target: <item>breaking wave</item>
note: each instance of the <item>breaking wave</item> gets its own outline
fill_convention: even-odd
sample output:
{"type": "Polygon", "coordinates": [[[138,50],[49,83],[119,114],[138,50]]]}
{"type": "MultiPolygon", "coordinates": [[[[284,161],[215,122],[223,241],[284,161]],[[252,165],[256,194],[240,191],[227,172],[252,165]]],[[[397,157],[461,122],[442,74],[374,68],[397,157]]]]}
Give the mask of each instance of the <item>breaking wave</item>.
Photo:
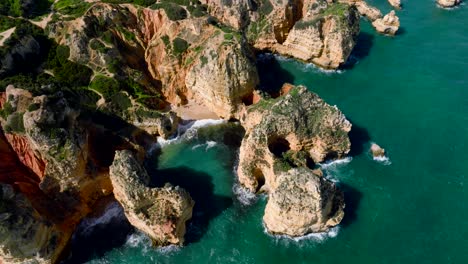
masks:
{"type": "Polygon", "coordinates": [[[106,208],[104,212],[101,216],[93,218],[84,218],[81,222],[77,228],[77,232],[81,235],[87,236],[91,234],[96,226],[101,225],[106,225],[112,222],[112,221],[122,219],[124,221],[125,217],[123,209],[118,202],[111,202],[106,208]]]}
{"type": "Polygon", "coordinates": [[[333,238],[337,236],[339,232],[339,226],[334,226],[336,227],[331,228],[326,232],[315,233],[311,233],[303,236],[297,237],[293,237],[286,235],[273,235],[268,232],[265,226],[264,227],[264,232],[270,237],[274,239],[278,242],[293,242],[297,243],[305,241],[311,241],[321,243],[328,239],[333,238]]]}
{"type": "Polygon", "coordinates": [[[392,163],[390,159],[388,158],[390,157],[385,156],[383,157],[373,157],[373,160],[378,162],[384,165],[391,165],[392,163]]]}
{"type": "MultiPolygon", "coordinates": [[[[167,145],[175,143],[179,143],[181,141],[196,138],[198,129],[204,127],[213,126],[223,124],[228,122],[222,119],[202,119],[204,120],[188,121],[184,121],[178,126],[177,133],[175,136],[169,139],[163,139],[162,137],[158,137],[156,143],[151,147],[150,152],[156,149],[162,148],[167,145]]],[[[209,148],[214,146],[212,142],[207,142],[209,148]]]]}

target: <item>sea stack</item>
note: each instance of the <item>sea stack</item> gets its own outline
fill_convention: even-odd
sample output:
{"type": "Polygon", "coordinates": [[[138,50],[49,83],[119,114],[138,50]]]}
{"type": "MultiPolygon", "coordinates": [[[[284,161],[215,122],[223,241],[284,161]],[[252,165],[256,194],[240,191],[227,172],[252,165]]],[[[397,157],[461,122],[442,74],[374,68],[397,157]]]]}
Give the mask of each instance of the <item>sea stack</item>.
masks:
{"type": "Polygon", "coordinates": [[[126,216],[130,223],[138,229],[150,236],[155,246],[163,246],[173,244],[182,245],[184,241],[185,229],[185,224],[192,216],[192,211],[194,203],[189,194],[181,188],[172,186],[168,184],[162,188],[147,188],[150,178],[146,171],[139,163],[131,151],[125,150],[116,152],[115,158],[110,168],[110,176],[114,190],[114,195],[124,209],[126,216]]]}
{"type": "Polygon", "coordinates": [[[383,18],[375,20],[372,24],[376,30],[380,33],[387,35],[391,35],[391,36],[395,35],[399,28],[400,24],[399,19],[396,15],[394,10],[392,10],[392,11],[383,17],[383,18]]]}
{"type": "Polygon", "coordinates": [[[384,158],[385,156],[385,149],[382,148],[378,145],[374,143],[372,143],[370,150],[374,159],[377,158],[384,158]]]}
{"type": "Polygon", "coordinates": [[[309,233],[313,233],[324,232],[340,223],[344,216],[344,195],[334,184],[326,179],[310,170],[302,168],[292,169],[279,175],[277,179],[277,186],[274,192],[270,196],[265,211],[263,219],[266,227],[269,232],[275,234],[282,234],[292,236],[302,236],[309,233]]]}

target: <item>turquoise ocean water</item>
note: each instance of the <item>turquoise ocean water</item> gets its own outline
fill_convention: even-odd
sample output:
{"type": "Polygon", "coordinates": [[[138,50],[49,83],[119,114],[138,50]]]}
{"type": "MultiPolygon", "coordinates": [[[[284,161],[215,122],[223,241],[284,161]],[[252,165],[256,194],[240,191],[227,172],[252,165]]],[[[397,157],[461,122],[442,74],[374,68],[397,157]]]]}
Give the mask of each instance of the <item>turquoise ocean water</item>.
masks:
{"type": "MultiPolygon", "coordinates": [[[[280,58],[267,57],[259,64],[263,85],[272,87],[284,81],[305,85],[331,104],[338,106],[353,123],[353,157],[345,162],[324,166],[328,177],[338,182],[344,191],[347,205],[346,216],[342,224],[331,232],[298,240],[268,236],[264,231],[261,220],[267,197],[258,197],[245,205],[246,195],[234,192],[235,181],[233,172],[236,156],[236,151],[220,143],[192,140],[169,145],[163,148],[160,156],[147,165],[159,169],[159,174],[185,182],[197,203],[187,237],[188,243],[182,248],[152,249],[144,236],[134,233],[113,249],[96,253],[90,263],[468,263],[468,46],[468,4],[450,11],[437,8],[434,1],[403,1],[404,9],[398,12],[402,26],[401,34],[393,38],[376,34],[367,22],[362,21],[362,33],[350,64],[339,72],[322,72],[311,66],[280,58]],[[376,142],[387,150],[390,161],[386,163],[373,161],[368,152],[369,142],[376,142]]],[[[385,0],[370,1],[386,13],[391,9],[385,0]]],[[[102,237],[99,243],[106,244],[106,237],[102,237]]]]}

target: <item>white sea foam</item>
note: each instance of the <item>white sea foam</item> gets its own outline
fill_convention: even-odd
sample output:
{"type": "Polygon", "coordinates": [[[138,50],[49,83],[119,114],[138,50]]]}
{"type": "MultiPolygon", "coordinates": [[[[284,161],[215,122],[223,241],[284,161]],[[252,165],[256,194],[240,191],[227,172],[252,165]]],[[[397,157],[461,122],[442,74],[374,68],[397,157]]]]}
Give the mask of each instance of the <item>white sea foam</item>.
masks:
{"type": "Polygon", "coordinates": [[[140,247],[144,249],[150,248],[152,245],[151,239],[145,234],[141,232],[137,231],[128,236],[127,240],[125,244],[127,246],[133,248],[140,248],[140,247]]]}
{"type": "Polygon", "coordinates": [[[328,161],[329,162],[319,164],[320,167],[325,170],[328,169],[332,169],[337,167],[340,166],[350,163],[352,161],[352,157],[347,157],[345,158],[336,160],[328,161]]]}
{"type": "Polygon", "coordinates": [[[80,234],[87,235],[91,233],[93,229],[96,225],[104,225],[108,224],[113,220],[117,218],[118,219],[123,219],[125,218],[123,210],[119,203],[115,202],[111,202],[106,208],[104,214],[98,217],[94,218],[86,218],[82,220],[77,229],[80,234]]]}
{"type": "Polygon", "coordinates": [[[253,204],[258,198],[258,196],[251,192],[247,189],[241,186],[240,183],[236,182],[233,186],[233,192],[238,201],[243,205],[247,205],[246,206],[253,204]]]}
{"type": "MultiPolygon", "coordinates": [[[[182,140],[189,140],[195,138],[197,135],[197,131],[199,128],[218,125],[228,122],[226,120],[220,119],[202,119],[204,120],[189,121],[185,121],[178,125],[177,134],[173,137],[169,139],[164,139],[161,137],[157,137],[157,142],[150,148],[150,152],[156,149],[162,148],[167,145],[180,142],[182,140]]],[[[208,143],[210,147],[212,147],[214,143],[209,143],[210,141],[206,143],[208,143]]]]}
{"type": "Polygon", "coordinates": [[[337,236],[339,232],[339,226],[334,226],[336,227],[331,228],[326,232],[315,233],[311,233],[303,236],[297,237],[293,237],[286,235],[273,235],[268,232],[265,226],[264,227],[264,232],[269,236],[273,238],[279,242],[280,241],[289,241],[297,243],[305,241],[312,241],[316,242],[321,243],[330,238],[333,238],[337,236]]]}
{"type": "Polygon", "coordinates": [[[382,157],[373,157],[373,160],[378,162],[384,165],[391,165],[392,163],[388,157],[386,156],[382,157]]]}

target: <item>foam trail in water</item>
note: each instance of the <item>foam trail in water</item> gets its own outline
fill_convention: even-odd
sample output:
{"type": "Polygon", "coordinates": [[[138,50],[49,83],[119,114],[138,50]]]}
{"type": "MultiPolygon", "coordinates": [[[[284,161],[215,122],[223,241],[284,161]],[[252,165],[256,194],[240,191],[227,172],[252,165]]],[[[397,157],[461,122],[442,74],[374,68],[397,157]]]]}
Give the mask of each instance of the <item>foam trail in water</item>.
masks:
{"type": "Polygon", "coordinates": [[[338,167],[339,166],[347,164],[351,162],[352,161],[352,157],[346,157],[346,158],[329,161],[325,163],[319,164],[320,168],[324,169],[324,170],[338,167]]]}
{"type": "Polygon", "coordinates": [[[204,120],[188,121],[184,121],[178,126],[177,133],[175,136],[169,139],[163,139],[162,137],[158,137],[156,143],[149,149],[150,153],[156,149],[162,148],[167,145],[180,142],[182,140],[189,140],[195,138],[197,135],[197,131],[199,128],[218,125],[228,122],[226,120],[220,119],[202,119],[204,120]]]}
{"type": "Polygon", "coordinates": [[[373,160],[378,162],[384,165],[391,165],[392,163],[388,157],[386,156],[382,157],[373,157],[373,160]]]}
{"type": "Polygon", "coordinates": [[[334,226],[336,227],[331,228],[326,232],[315,233],[311,233],[303,236],[297,237],[293,237],[286,235],[273,235],[268,232],[265,226],[264,227],[264,232],[269,236],[277,240],[278,241],[290,241],[298,243],[304,241],[312,241],[321,243],[327,239],[336,237],[338,235],[339,231],[339,226],[334,226]]]}
{"type": "Polygon", "coordinates": [[[239,150],[237,150],[236,155],[236,159],[234,162],[233,170],[232,171],[234,176],[234,180],[233,187],[232,186],[233,193],[237,200],[243,205],[247,206],[252,204],[257,201],[258,197],[258,196],[247,189],[245,188],[239,183],[237,170],[239,162],[239,150]]]}
{"type": "Polygon", "coordinates": [[[98,225],[104,225],[109,224],[112,220],[117,219],[125,219],[124,211],[118,202],[111,202],[106,208],[104,214],[98,217],[94,218],[87,218],[83,219],[77,228],[77,230],[79,233],[84,235],[88,235],[92,232],[94,227],[98,225]]]}

